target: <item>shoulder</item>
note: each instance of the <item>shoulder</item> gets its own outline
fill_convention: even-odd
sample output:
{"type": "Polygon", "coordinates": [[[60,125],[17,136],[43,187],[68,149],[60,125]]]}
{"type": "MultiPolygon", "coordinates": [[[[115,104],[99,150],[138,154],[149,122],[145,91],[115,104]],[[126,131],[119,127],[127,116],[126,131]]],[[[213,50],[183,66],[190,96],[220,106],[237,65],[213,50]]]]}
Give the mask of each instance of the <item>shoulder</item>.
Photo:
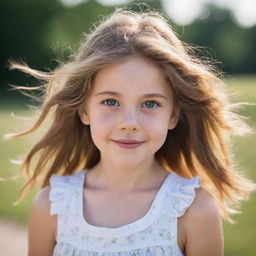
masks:
{"type": "Polygon", "coordinates": [[[200,219],[205,217],[205,216],[209,217],[210,216],[217,218],[221,217],[220,216],[220,210],[219,206],[217,202],[214,198],[207,190],[202,187],[199,188],[195,190],[196,192],[195,197],[191,206],[187,209],[186,214],[188,218],[198,218],[200,219]]]}
{"type": "Polygon", "coordinates": [[[45,187],[39,191],[35,198],[33,202],[33,206],[36,207],[49,208],[50,206],[50,202],[49,198],[50,190],[51,189],[50,186],[47,186],[45,187]]]}
{"type": "Polygon", "coordinates": [[[51,187],[47,186],[40,191],[35,198],[33,202],[29,222],[28,238],[29,242],[29,255],[50,255],[53,249],[56,239],[57,215],[50,215],[50,210],[51,204],[49,198],[50,188],[51,187]]]}
{"type": "Polygon", "coordinates": [[[32,219],[40,220],[40,223],[49,224],[50,224],[51,228],[55,226],[52,224],[56,224],[56,216],[53,216],[50,214],[51,204],[49,197],[50,191],[50,186],[47,186],[39,191],[34,200],[32,205],[31,214],[31,219],[34,220],[32,219]]]}
{"type": "Polygon", "coordinates": [[[190,256],[197,255],[205,255],[209,256],[213,255],[215,256],[219,256],[223,255],[223,233],[221,215],[220,209],[218,204],[214,198],[202,187],[196,189],[196,194],[193,202],[182,217],[185,233],[185,241],[186,255],[190,256]]]}

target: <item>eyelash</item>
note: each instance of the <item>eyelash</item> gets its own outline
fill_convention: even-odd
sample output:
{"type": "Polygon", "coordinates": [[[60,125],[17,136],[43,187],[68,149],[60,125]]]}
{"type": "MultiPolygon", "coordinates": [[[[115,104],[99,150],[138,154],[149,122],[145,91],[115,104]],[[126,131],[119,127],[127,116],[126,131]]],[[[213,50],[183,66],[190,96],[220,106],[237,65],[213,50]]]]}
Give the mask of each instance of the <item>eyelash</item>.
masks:
{"type": "MultiPolygon", "coordinates": [[[[117,102],[117,100],[111,98],[109,99],[108,99],[101,101],[101,104],[111,107],[116,107],[116,105],[108,105],[107,102],[109,101],[113,101],[117,102]]],[[[154,100],[149,100],[143,103],[144,104],[147,102],[153,102],[156,107],[152,107],[152,109],[157,107],[161,107],[161,104],[158,102],[154,100]]]]}

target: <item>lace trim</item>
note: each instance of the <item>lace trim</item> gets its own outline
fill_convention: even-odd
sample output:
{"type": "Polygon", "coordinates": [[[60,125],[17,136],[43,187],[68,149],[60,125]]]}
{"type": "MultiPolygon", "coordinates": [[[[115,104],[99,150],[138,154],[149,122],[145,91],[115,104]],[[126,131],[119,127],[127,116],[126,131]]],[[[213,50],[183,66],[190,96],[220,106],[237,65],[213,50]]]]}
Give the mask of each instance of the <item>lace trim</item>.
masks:
{"type": "Polygon", "coordinates": [[[172,216],[175,217],[181,217],[190,206],[194,200],[196,193],[195,189],[200,187],[201,185],[201,180],[199,176],[196,176],[192,178],[185,178],[175,173],[169,181],[169,185],[167,187],[168,194],[171,199],[170,201],[169,199],[170,205],[170,211],[172,216]]]}
{"type": "Polygon", "coordinates": [[[53,256],[63,256],[61,255],[70,256],[76,255],[83,256],[139,256],[183,256],[183,254],[178,246],[171,246],[168,244],[161,241],[154,244],[150,246],[147,244],[142,244],[138,247],[132,248],[131,246],[126,248],[119,248],[115,247],[115,248],[108,250],[103,249],[87,248],[86,250],[78,246],[73,245],[68,242],[61,242],[55,246],[53,256]]]}
{"type": "Polygon", "coordinates": [[[78,172],[78,173],[68,176],[63,176],[55,174],[52,175],[50,179],[50,183],[51,189],[49,195],[49,200],[51,201],[51,205],[50,212],[51,215],[58,214],[62,215],[67,213],[71,209],[73,209],[71,202],[75,200],[72,199],[79,196],[79,191],[77,190],[77,186],[82,178],[83,172],[78,172]]]}

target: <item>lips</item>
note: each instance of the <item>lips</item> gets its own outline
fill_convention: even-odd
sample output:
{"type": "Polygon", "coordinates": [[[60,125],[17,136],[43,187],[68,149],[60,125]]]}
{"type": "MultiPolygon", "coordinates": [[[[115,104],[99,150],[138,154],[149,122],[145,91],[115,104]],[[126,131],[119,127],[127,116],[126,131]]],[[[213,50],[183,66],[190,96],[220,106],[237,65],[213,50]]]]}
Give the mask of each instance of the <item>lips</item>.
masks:
{"type": "Polygon", "coordinates": [[[130,140],[111,140],[114,142],[119,146],[122,148],[129,149],[137,148],[138,147],[142,144],[144,143],[144,141],[130,140]]]}
{"type": "Polygon", "coordinates": [[[112,141],[122,143],[129,144],[133,144],[142,143],[142,141],[132,140],[114,140],[112,141]]]}

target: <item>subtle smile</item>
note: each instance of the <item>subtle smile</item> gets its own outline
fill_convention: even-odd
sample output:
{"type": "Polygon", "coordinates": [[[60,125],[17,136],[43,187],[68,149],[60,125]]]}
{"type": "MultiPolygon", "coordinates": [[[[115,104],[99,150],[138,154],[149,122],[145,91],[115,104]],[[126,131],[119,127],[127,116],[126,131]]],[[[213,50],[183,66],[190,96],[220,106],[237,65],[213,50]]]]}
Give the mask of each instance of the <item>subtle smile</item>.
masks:
{"type": "Polygon", "coordinates": [[[142,143],[143,145],[144,141],[128,140],[111,140],[114,142],[119,146],[126,149],[133,149],[139,147],[142,143]]]}

